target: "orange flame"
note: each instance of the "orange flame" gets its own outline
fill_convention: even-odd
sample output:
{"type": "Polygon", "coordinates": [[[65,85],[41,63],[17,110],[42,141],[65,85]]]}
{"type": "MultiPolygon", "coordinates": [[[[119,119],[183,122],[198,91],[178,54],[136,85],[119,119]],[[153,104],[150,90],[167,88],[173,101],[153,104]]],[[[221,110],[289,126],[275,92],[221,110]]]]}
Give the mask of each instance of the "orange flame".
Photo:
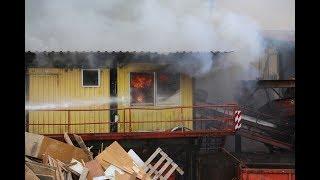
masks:
{"type": "Polygon", "coordinates": [[[143,74],[139,74],[139,75],[137,74],[136,76],[135,74],[131,80],[131,87],[136,88],[145,88],[150,87],[153,81],[153,77],[151,75],[143,74]]]}
{"type": "Polygon", "coordinates": [[[139,94],[136,98],[136,100],[140,103],[144,102],[144,96],[140,94],[140,96],[139,94]]]}

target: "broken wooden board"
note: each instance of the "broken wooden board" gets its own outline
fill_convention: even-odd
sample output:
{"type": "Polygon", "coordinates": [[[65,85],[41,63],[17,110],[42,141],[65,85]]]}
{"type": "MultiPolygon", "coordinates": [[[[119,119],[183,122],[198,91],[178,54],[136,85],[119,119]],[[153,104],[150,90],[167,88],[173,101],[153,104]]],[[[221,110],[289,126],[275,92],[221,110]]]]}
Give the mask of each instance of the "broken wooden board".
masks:
{"type": "Polygon", "coordinates": [[[140,168],[136,167],[133,161],[133,160],[117,141],[115,141],[109,146],[95,158],[102,165],[104,169],[108,169],[109,164],[111,164],[124,171],[130,174],[138,173],[137,177],[140,179],[144,178],[142,177],[151,178],[140,168]],[[139,170],[136,172],[131,168],[134,167],[139,170]]]}
{"type": "Polygon", "coordinates": [[[136,165],[141,168],[144,166],[144,163],[140,157],[131,149],[128,151],[128,154],[133,160],[136,165]]]}
{"type": "Polygon", "coordinates": [[[34,162],[25,162],[26,166],[32,170],[36,175],[43,175],[54,176],[55,178],[56,174],[56,168],[51,166],[40,163],[34,162]]]}
{"type": "Polygon", "coordinates": [[[88,162],[85,165],[85,167],[89,169],[89,171],[87,177],[88,180],[93,180],[93,177],[103,176],[104,174],[103,168],[102,167],[97,160],[92,160],[88,162]]]}
{"type": "Polygon", "coordinates": [[[72,159],[71,162],[72,163],[76,162],[76,164],[71,166],[69,166],[69,168],[76,172],[80,175],[82,174],[82,172],[84,169],[83,165],[78,161],[74,159],[72,159]]]}
{"type": "Polygon", "coordinates": [[[93,160],[93,153],[89,151],[84,142],[82,138],[79,136],[75,134],[73,134],[73,135],[75,139],[78,143],[79,145],[89,157],[90,160],[93,160]]]}
{"type": "Polygon", "coordinates": [[[32,170],[26,165],[25,166],[25,180],[40,180],[32,170]]]}
{"type": "Polygon", "coordinates": [[[84,167],[81,175],[80,174],[79,180],[87,180],[87,176],[89,169],[85,168],[84,167]]]}
{"type": "MultiPolygon", "coordinates": [[[[127,153],[120,145],[117,141],[115,141],[97,156],[96,157],[95,159],[98,160],[101,165],[102,165],[106,164],[103,162],[107,162],[116,166],[116,167],[123,168],[128,171],[132,173],[133,173],[132,166],[134,166],[133,160],[131,158],[127,153]]],[[[108,167],[106,166],[102,166],[106,169],[108,167]]]]}
{"type": "Polygon", "coordinates": [[[54,176],[51,176],[39,174],[40,175],[36,175],[38,176],[40,180],[56,180],[54,176]]]}
{"type": "Polygon", "coordinates": [[[36,134],[25,132],[25,155],[31,156],[33,157],[37,157],[38,159],[40,153],[39,153],[44,136],[36,134]]]}
{"type": "Polygon", "coordinates": [[[47,154],[51,156],[52,158],[57,159],[65,163],[69,163],[70,162],[72,158],[76,159],[79,161],[83,160],[84,162],[88,162],[89,158],[87,154],[81,148],[75,147],[66,143],[61,142],[57,140],[40,135],[26,132],[25,135],[25,153],[26,155],[38,158],[42,158],[42,154],[47,154]]]}
{"type": "Polygon", "coordinates": [[[126,173],[122,170],[112,165],[110,165],[106,170],[104,173],[104,176],[108,179],[114,179],[115,177],[115,172],[117,172],[121,174],[122,174],[126,173]]]}
{"type": "Polygon", "coordinates": [[[73,146],[74,146],[68,134],[65,132],[64,134],[64,138],[66,142],[67,143],[73,146]]]}
{"type": "Polygon", "coordinates": [[[67,178],[65,179],[69,180],[73,180],[71,172],[68,172],[67,174],[67,178]]]}

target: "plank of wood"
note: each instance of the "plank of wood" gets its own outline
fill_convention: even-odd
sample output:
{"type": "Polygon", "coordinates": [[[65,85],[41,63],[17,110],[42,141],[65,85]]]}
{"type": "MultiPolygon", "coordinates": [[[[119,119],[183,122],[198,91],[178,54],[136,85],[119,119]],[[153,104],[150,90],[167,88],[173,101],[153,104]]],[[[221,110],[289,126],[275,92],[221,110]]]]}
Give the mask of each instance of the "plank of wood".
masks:
{"type": "Polygon", "coordinates": [[[69,167],[71,169],[72,169],[81,175],[83,170],[84,170],[84,168],[80,162],[74,159],[73,158],[71,162],[75,162],[78,163],[74,165],[69,167]]]}
{"type": "Polygon", "coordinates": [[[34,162],[25,162],[25,163],[36,175],[38,174],[42,174],[51,176],[55,176],[56,168],[57,167],[54,167],[40,163],[34,162]]]}
{"type": "Polygon", "coordinates": [[[68,172],[67,175],[67,180],[73,180],[71,172],[68,172]]]}
{"type": "Polygon", "coordinates": [[[60,161],[61,160],[56,160],[58,164],[64,171],[68,172],[68,170],[66,168],[66,164],[60,161]]]}
{"type": "Polygon", "coordinates": [[[166,174],[163,179],[166,180],[170,177],[171,174],[175,171],[178,166],[178,165],[174,163],[172,167],[166,174]]]}
{"type": "Polygon", "coordinates": [[[93,160],[93,153],[89,151],[82,138],[80,138],[82,137],[75,134],[73,134],[73,135],[75,139],[79,145],[89,157],[89,160],[93,160]]]}
{"type": "Polygon", "coordinates": [[[26,157],[25,156],[25,161],[28,162],[33,162],[30,158],[26,157]]]}
{"type": "Polygon", "coordinates": [[[87,168],[83,168],[82,174],[80,175],[79,180],[86,180],[87,179],[87,175],[89,171],[89,169],[87,168]]]}
{"type": "Polygon", "coordinates": [[[58,180],[54,178],[56,177],[55,176],[51,176],[42,174],[37,174],[37,178],[38,176],[40,180],[58,180]]]}
{"type": "Polygon", "coordinates": [[[42,159],[42,163],[48,165],[49,165],[49,158],[47,154],[43,154],[42,159]]]}
{"type": "Polygon", "coordinates": [[[71,139],[70,139],[69,135],[65,132],[64,134],[64,138],[66,142],[67,143],[73,146],[74,146],[71,139]]]}
{"type": "Polygon", "coordinates": [[[69,171],[67,172],[72,172],[70,173],[74,174],[79,177],[80,175],[80,174],[69,167],[64,167],[69,171]]]}
{"type": "Polygon", "coordinates": [[[181,176],[182,174],[183,176],[184,172],[180,167],[176,167],[178,168],[176,169],[181,176]]]}
{"type": "Polygon", "coordinates": [[[94,178],[92,177],[102,176],[104,175],[104,171],[102,167],[97,160],[92,160],[88,162],[85,165],[85,167],[89,169],[88,175],[87,178],[88,180],[92,180],[94,178]]]}
{"type": "Polygon", "coordinates": [[[25,136],[25,146],[26,150],[25,151],[26,155],[30,155],[30,156],[38,158],[42,158],[42,154],[47,154],[51,156],[52,158],[57,159],[65,163],[69,163],[70,162],[72,158],[76,159],[80,161],[82,158],[85,162],[89,162],[89,158],[87,154],[85,153],[83,149],[61,142],[57,140],[40,135],[38,135],[31,133],[26,133],[25,136]],[[29,144],[33,144],[33,146],[31,145],[26,145],[29,144]]]}
{"type": "MultiPolygon", "coordinates": [[[[109,146],[94,159],[97,159],[101,165],[105,163],[102,163],[105,161],[116,166],[121,169],[124,168],[130,172],[133,173],[133,170],[131,170],[131,167],[134,166],[133,161],[129,155],[127,153],[119,144],[117,141],[115,141],[109,146]]],[[[104,167],[105,169],[108,167],[104,167]]]]}
{"type": "Polygon", "coordinates": [[[26,165],[25,166],[25,180],[40,180],[32,170],[26,165]]]}
{"type": "Polygon", "coordinates": [[[168,156],[166,153],[162,152],[160,152],[162,156],[154,166],[152,166],[152,169],[147,173],[150,175],[155,172],[155,171],[162,163],[168,156]]]}
{"type": "Polygon", "coordinates": [[[78,163],[76,162],[71,162],[73,163],[65,164],[66,167],[68,167],[72,166],[78,163]]]}
{"type": "Polygon", "coordinates": [[[148,171],[149,167],[148,166],[152,161],[162,150],[161,148],[157,148],[155,152],[151,155],[145,163],[144,167],[143,165],[143,169],[146,173],[148,171]]]}
{"type": "Polygon", "coordinates": [[[61,180],[65,180],[65,176],[63,172],[62,173],[62,169],[59,163],[57,163],[57,170],[60,176],[60,178],[61,180]]]}
{"type": "Polygon", "coordinates": [[[173,161],[169,156],[167,159],[167,161],[155,175],[154,178],[159,178],[162,174],[173,161]]]}
{"type": "Polygon", "coordinates": [[[42,142],[44,138],[44,136],[36,134],[25,132],[25,155],[27,155],[33,157],[38,157],[42,142]]]}
{"type": "Polygon", "coordinates": [[[128,155],[132,158],[134,162],[137,166],[142,168],[144,164],[143,160],[134,152],[135,151],[131,149],[128,151],[128,155]]]}
{"type": "Polygon", "coordinates": [[[101,144],[100,153],[103,151],[103,143],[101,144]]]}
{"type": "MultiPolygon", "coordinates": [[[[101,165],[106,169],[109,166],[105,166],[107,165],[107,163],[111,164],[124,171],[130,174],[133,174],[134,172],[132,168],[134,166],[133,160],[128,154],[119,144],[117,141],[115,141],[109,146],[94,159],[98,160],[101,165]]],[[[144,171],[141,169],[137,176],[140,180],[145,175],[144,171]]]]}

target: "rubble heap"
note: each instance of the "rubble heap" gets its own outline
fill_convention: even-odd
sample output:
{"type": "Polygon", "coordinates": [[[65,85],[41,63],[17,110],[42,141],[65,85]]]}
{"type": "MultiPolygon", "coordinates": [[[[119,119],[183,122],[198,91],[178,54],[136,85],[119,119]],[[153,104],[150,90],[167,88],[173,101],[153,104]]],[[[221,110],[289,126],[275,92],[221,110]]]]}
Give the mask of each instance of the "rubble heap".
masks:
{"type": "Polygon", "coordinates": [[[101,150],[97,156],[93,159],[93,153],[89,150],[93,147],[88,148],[80,136],[73,134],[74,139],[78,142],[79,147],[75,146],[66,132],[64,136],[66,143],[41,135],[25,132],[25,180],[32,180],[104,180],[108,179],[113,180],[134,180],[138,179],[145,180],[168,179],[173,172],[176,171],[183,176],[183,170],[164,152],[159,148],[152,154],[148,160],[144,162],[131,148],[127,153],[116,140],[109,146],[101,150]],[[157,162],[152,163],[156,156],[161,156],[157,162]]]}

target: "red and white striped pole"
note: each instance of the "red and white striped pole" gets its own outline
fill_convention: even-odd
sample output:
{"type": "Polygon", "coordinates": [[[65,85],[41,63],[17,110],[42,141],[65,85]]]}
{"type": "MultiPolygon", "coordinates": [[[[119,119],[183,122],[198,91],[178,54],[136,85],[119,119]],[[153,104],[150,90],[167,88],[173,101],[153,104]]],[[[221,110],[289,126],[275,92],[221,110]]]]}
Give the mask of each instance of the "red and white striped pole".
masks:
{"type": "Polygon", "coordinates": [[[235,130],[242,128],[241,127],[241,112],[242,111],[239,110],[235,111],[235,115],[234,119],[235,123],[235,130]]]}

